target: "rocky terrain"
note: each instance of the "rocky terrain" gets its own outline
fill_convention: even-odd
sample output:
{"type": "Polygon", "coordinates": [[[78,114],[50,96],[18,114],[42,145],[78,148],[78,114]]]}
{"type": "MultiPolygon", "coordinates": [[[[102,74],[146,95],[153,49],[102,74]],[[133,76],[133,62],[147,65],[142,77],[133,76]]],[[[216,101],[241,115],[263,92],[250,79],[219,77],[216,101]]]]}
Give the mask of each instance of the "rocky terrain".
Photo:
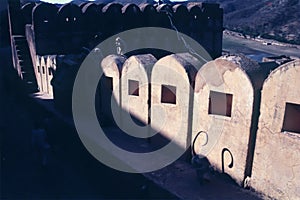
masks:
{"type": "Polygon", "coordinates": [[[224,25],[226,29],[237,31],[254,37],[261,36],[265,38],[274,39],[283,42],[293,43],[296,44],[300,44],[300,0],[209,0],[206,2],[215,2],[220,3],[224,10],[224,25]]]}

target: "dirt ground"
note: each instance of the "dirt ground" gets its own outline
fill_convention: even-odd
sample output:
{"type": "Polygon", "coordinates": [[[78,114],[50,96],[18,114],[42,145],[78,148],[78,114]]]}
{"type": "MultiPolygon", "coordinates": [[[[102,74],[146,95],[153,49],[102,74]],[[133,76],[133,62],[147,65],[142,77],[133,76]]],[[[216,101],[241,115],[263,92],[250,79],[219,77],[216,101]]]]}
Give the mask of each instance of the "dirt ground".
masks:
{"type": "Polygon", "coordinates": [[[245,39],[241,37],[234,36],[226,34],[223,34],[223,49],[230,52],[235,53],[243,53],[247,55],[264,54],[267,56],[272,55],[285,55],[300,58],[300,49],[299,45],[287,46],[270,45],[266,45],[259,41],[256,41],[252,39],[245,39]]]}

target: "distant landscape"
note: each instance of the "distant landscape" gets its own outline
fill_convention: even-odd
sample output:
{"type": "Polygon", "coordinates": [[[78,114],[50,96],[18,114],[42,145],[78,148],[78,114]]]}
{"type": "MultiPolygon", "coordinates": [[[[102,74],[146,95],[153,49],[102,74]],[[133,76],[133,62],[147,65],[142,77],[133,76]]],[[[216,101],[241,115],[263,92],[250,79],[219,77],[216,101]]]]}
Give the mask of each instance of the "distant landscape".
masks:
{"type": "Polygon", "coordinates": [[[220,3],[222,8],[224,8],[224,27],[228,29],[250,35],[253,37],[261,36],[261,37],[270,39],[274,39],[278,41],[296,44],[300,44],[300,0],[207,0],[207,2],[213,2],[220,3]]]}

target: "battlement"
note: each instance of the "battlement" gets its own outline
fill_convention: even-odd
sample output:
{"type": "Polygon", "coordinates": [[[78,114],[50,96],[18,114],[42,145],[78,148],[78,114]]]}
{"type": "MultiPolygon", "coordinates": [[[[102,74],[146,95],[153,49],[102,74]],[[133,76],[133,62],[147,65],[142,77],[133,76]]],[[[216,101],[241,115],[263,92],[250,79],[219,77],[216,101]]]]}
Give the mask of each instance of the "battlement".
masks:
{"type": "Polygon", "coordinates": [[[205,156],[216,170],[228,174],[241,186],[250,187],[278,199],[287,198],[292,199],[299,198],[300,162],[299,153],[300,85],[300,61],[282,57],[266,57],[265,61],[278,61],[260,64],[242,55],[222,55],[223,9],[217,4],[192,2],[185,4],[127,4],[111,3],[105,4],[93,3],[56,5],[44,3],[30,3],[20,6],[11,0],[9,7],[11,41],[14,66],[22,80],[33,87],[32,93],[38,90],[42,93],[46,93],[54,103],[56,111],[67,117],[72,116],[72,101],[77,94],[83,100],[90,91],[94,91],[93,100],[98,120],[102,126],[115,126],[118,122],[112,112],[112,103],[116,103],[116,110],[120,125],[127,116],[132,125],[149,125],[167,140],[173,140],[180,148],[187,150],[193,143],[193,153],[199,156],[205,156]],[[91,54],[95,56],[87,69],[96,69],[94,73],[81,74],[83,82],[80,89],[74,91],[75,80],[87,56],[91,54]],[[181,33],[185,34],[200,46],[193,46],[181,38],[181,44],[172,51],[159,51],[149,44],[157,43],[166,48],[174,47],[173,41],[177,41],[181,33]],[[177,34],[173,37],[167,34],[140,32],[142,27],[158,27],[164,30],[172,30],[177,34]],[[138,29],[131,39],[119,37],[123,31],[138,29]],[[142,42],[150,46],[136,50],[131,47],[142,42]],[[103,49],[94,46],[112,37],[103,49]],[[198,50],[204,48],[200,57],[194,50],[198,50]],[[97,83],[95,87],[91,87],[91,79],[97,83]],[[124,49],[125,45],[133,51],[124,49]]]}
{"type": "Polygon", "coordinates": [[[22,17],[18,18],[19,29],[24,32],[25,25],[29,23],[34,34],[37,55],[43,55],[80,53],[82,46],[91,48],[110,36],[126,30],[142,27],[161,27],[179,31],[193,38],[198,42],[210,53],[211,57],[215,58],[221,55],[222,49],[223,13],[223,9],[219,7],[219,4],[199,3],[191,3],[185,4],[160,4],[162,5],[144,3],[139,5],[133,4],[127,4],[123,5],[118,3],[101,4],[89,3],[78,5],[70,3],[62,5],[57,5],[45,3],[27,3],[20,8],[20,12],[22,17]]]}

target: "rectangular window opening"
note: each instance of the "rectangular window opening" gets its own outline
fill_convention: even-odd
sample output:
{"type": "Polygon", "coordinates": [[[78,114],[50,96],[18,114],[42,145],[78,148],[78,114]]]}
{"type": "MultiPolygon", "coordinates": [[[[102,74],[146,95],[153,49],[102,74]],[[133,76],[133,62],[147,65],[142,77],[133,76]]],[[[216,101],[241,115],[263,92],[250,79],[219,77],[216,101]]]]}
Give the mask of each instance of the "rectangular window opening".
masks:
{"type": "Polygon", "coordinates": [[[45,67],[43,65],[42,69],[42,73],[45,74],[45,67]]]}
{"type": "Polygon", "coordinates": [[[284,120],[283,121],[282,132],[286,131],[288,132],[292,132],[300,134],[300,104],[288,103],[287,101],[285,108],[284,120]]]}
{"type": "Polygon", "coordinates": [[[132,80],[128,80],[128,94],[131,95],[135,96],[139,96],[139,81],[132,80]]]}
{"type": "Polygon", "coordinates": [[[231,117],[232,106],[232,102],[233,96],[232,94],[210,91],[209,101],[209,105],[208,114],[219,115],[224,116],[231,117]]]}
{"type": "Polygon", "coordinates": [[[161,103],[177,104],[176,103],[176,87],[168,85],[162,85],[161,90],[161,103]]]}
{"type": "Polygon", "coordinates": [[[51,68],[48,68],[48,73],[51,77],[52,74],[52,72],[51,68]]]}

